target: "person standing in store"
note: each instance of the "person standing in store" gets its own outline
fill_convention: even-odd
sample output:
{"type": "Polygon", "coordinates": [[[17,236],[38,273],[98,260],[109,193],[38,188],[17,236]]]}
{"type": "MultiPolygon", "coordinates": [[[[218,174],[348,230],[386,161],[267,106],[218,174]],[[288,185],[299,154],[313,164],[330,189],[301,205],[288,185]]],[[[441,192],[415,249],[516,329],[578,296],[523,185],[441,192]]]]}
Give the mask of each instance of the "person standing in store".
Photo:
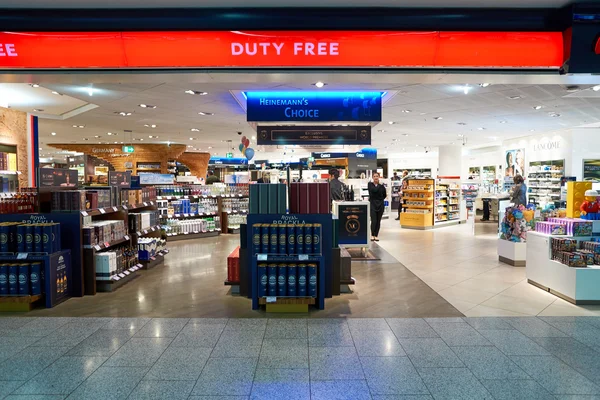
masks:
{"type": "MultiPolygon", "coordinates": [[[[400,216],[403,211],[403,206],[404,202],[403,197],[403,190],[406,188],[408,180],[407,182],[408,171],[404,170],[401,178],[399,178],[401,181],[399,192],[398,191],[399,198],[398,217],[394,220],[400,220],[400,216]]],[[[394,176],[396,176],[396,173],[394,173],[394,176]]]]}
{"type": "Polygon", "coordinates": [[[340,173],[338,169],[333,168],[329,171],[330,179],[330,195],[331,201],[338,200],[336,201],[341,201],[345,200],[344,193],[346,189],[346,185],[339,180],[340,173]]]}
{"type": "Polygon", "coordinates": [[[379,241],[378,236],[382,218],[384,211],[384,202],[387,194],[384,186],[380,182],[380,178],[379,174],[375,172],[372,176],[372,182],[368,182],[368,188],[370,207],[371,229],[371,241],[379,241]]]}
{"type": "Polygon", "coordinates": [[[525,185],[523,177],[520,175],[515,175],[514,180],[515,185],[512,189],[510,196],[510,199],[514,206],[525,205],[527,204],[526,196],[527,190],[527,186],[525,185]]]}
{"type": "Polygon", "coordinates": [[[209,170],[208,173],[208,175],[206,179],[206,184],[209,185],[220,182],[220,181],[216,175],[215,175],[213,170],[209,170]]]}

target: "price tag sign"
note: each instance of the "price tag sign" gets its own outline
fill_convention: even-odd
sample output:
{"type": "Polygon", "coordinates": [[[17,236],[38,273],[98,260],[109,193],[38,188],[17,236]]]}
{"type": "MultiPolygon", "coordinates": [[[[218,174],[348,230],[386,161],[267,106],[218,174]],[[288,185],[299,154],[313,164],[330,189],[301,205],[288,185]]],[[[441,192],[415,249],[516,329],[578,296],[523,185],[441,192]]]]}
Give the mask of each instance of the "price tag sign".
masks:
{"type": "Polygon", "coordinates": [[[88,211],[81,211],[82,216],[86,217],[86,216],[90,215],[86,212],[88,211]]]}
{"type": "Polygon", "coordinates": [[[183,214],[184,217],[188,217],[191,215],[189,214],[183,214]]]}
{"type": "Polygon", "coordinates": [[[300,261],[307,261],[309,259],[309,255],[305,254],[302,254],[298,255],[299,262],[300,261]]]}
{"type": "Polygon", "coordinates": [[[99,211],[101,214],[106,214],[106,211],[102,208],[100,208],[99,211]]]}
{"type": "Polygon", "coordinates": [[[112,207],[112,208],[114,212],[118,211],[118,208],[115,206],[112,207]]]}
{"type": "Polygon", "coordinates": [[[121,279],[119,276],[115,275],[116,276],[111,277],[112,280],[117,281],[121,279]]]}
{"type": "Polygon", "coordinates": [[[121,273],[117,275],[121,278],[125,278],[127,276],[123,273],[121,273]]]}
{"type": "Polygon", "coordinates": [[[149,203],[145,202],[143,203],[144,207],[148,206],[148,204],[149,203]]]}
{"type": "Polygon", "coordinates": [[[17,259],[20,260],[27,259],[28,255],[28,253],[18,253],[17,255],[17,259]]]}
{"type": "Polygon", "coordinates": [[[267,259],[268,255],[266,254],[257,254],[257,260],[260,261],[267,261],[267,259]]]}
{"type": "Polygon", "coordinates": [[[130,237],[127,235],[125,235],[124,238],[126,240],[130,240],[130,237]]]}
{"type": "Polygon", "coordinates": [[[238,194],[239,197],[242,197],[242,194],[238,194]]]}
{"type": "Polygon", "coordinates": [[[124,205],[122,206],[124,210],[128,210],[128,209],[127,205],[124,205]]]}
{"type": "Polygon", "coordinates": [[[173,236],[173,234],[169,233],[168,232],[166,236],[169,237],[173,236]]]}
{"type": "Polygon", "coordinates": [[[156,259],[157,258],[153,256],[149,258],[151,259],[149,260],[155,261],[156,259]]]}
{"type": "Polygon", "coordinates": [[[125,276],[126,275],[130,275],[131,272],[129,270],[125,270],[127,271],[124,271],[125,276]]]}
{"type": "Polygon", "coordinates": [[[109,242],[105,242],[104,245],[105,247],[109,247],[110,245],[110,243],[109,242]]]}
{"type": "Polygon", "coordinates": [[[273,296],[267,296],[266,298],[266,302],[269,303],[275,303],[277,301],[277,297],[273,296]]]}
{"type": "Polygon", "coordinates": [[[95,245],[94,248],[96,251],[100,251],[101,249],[102,248],[98,245],[95,245]]]}
{"type": "Polygon", "coordinates": [[[197,234],[199,233],[199,231],[195,231],[192,233],[197,234]]]}

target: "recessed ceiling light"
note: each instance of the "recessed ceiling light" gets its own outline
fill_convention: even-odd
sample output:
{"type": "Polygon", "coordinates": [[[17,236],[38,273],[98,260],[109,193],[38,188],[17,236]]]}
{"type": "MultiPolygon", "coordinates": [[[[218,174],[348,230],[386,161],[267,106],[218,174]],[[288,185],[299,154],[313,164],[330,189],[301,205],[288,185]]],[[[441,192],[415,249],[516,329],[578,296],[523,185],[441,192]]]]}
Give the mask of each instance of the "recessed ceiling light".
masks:
{"type": "Polygon", "coordinates": [[[397,123],[393,121],[388,121],[388,124],[392,125],[397,123]]]}
{"type": "Polygon", "coordinates": [[[55,95],[62,95],[62,94],[56,91],[52,91],[51,93],[55,95]]]}
{"type": "Polygon", "coordinates": [[[98,138],[102,137],[100,136],[102,135],[96,135],[93,137],[98,138]]]}
{"type": "Polygon", "coordinates": [[[385,130],[382,129],[378,130],[378,132],[382,132],[382,133],[387,131],[385,130]]]}
{"type": "Polygon", "coordinates": [[[449,143],[452,145],[453,145],[456,143],[454,142],[449,143]]]}
{"type": "Polygon", "coordinates": [[[521,99],[521,96],[520,95],[514,95],[516,96],[511,96],[508,98],[512,100],[521,99]]]}
{"type": "Polygon", "coordinates": [[[39,150],[40,151],[43,149],[40,147],[39,150]]]}
{"type": "Polygon", "coordinates": [[[531,129],[530,132],[534,132],[535,130],[536,129],[531,129]]]}
{"type": "Polygon", "coordinates": [[[35,88],[39,88],[41,86],[38,84],[30,84],[31,87],[35,88]]]}
{"type": "Polygon", "coordinates": [[[78,128],[82,129],[86,126],[82,125],[72,125],[73,128],[78,128]]]}
{"type": "Polygon", "coordinates": [[[130,112],[122,112],[124,111],[118,112],[118,111],[114,113],[117,114],[118,114],[122,116],[130,116],[133,114],[130,112]]]}
{"type": "Polygon", "coordinates": [[[256,140],[256,137],[254,136],[253,135],[251,139],[253,140],[256,140]]]}
{"type": "Polygon", "coordinates": [[[478,130],[482,131],[486,129],[485,127],[479,127],[478,130]]]}
{"type": "Polygon", "coordinates": [[[208,146],[208,149],[212,149],[213,147],[212,146],[208,146]]]}
{"type": "Polygon", "coordinates": [[[457,137],[464,137],[464,135],[462,134],[458,134],[457,137]]]}
{"type": "Polygon", "coordinates": [[[551,117],[560,117],[561,115],[561,114],[553,112],[550,112],[549,115],[551,117]]]}
{"type": "Polygon", "coordinates": [[[157,126],[156,124],[144,124],[145,127],[154,128],[158,127],[157,126]]]}
{"type": "Polygon", "coordinates": [[[463,91],[466,96],[469,92],[471,88],[467,83],[463,88],[463,91]]]}
{"type": "Polygon", "coordinates": [[[43,109],[33,109],[34,112],[42,112],[45,110],[43,109]]]}
{"type": "Polygon", "coordinates": [[[405,137],[409,136],[410,135],[405,133],[403,134],[401,135],[405,137]]]}
{"type": "Polygon", "coordinates": [[[190,131],[194,132],[198,132],[201,130],[197,128],[191,128],[190,131]]]}
{"type": "Polygon", "coordinates": [[[537,105],[533,107],[535,110],[538,110],[544,107],[540,105],[537,105]]]}
{"type": "Polygon", "coordinates": [[[156,109],[158,107],[154,105],[140,104],[139,104],[139,107],[144,108],[156,109]]]}
{"type": "Polygon", "coordinates": [[[56,136],[56,132],[51,132],[52,137],[53,136],[56,136]]]}
{"type": "Polygon", "coordinates": [[[458,124],[459,125],[464,126],[467,124],[463,122],[460,122],[456,124],[458,124]]]}
{"type": "Polygon", "coordinates": [[[499,122],[499,123],[504,124],[508,123],[507,122],[506,120],[502,120],[500,121],[499,122]]]}
{"type": "Polygon", "coordinates": [[[192,137],[190,137],[189,140],[194,140],[194,138],[192,137]]]}
{"type": "Polygon", "coordinates": [[[418,147],[420,145],[416,144],[415,147],[418,147]]]}
{"type": "Polygon", "coordinates": [[[114,144],[118,144],[117,140],[116,142],[115,140],[114,144]]]}
{"type": "Polygon", "coordinates": [[[186,90],[185,92],[186,94],[195,95],[199,95],[203,96],[208,94],[208,92],[198,91],[190,90],[186,90]]]}
{"type": "Polygon", "coordinates": [[[141,138],[138,140],[142,141],[145,139],[141,138]]]}
{"type": "Polygon", "coordinates": [[[438,116],[433,118],[436,120],[442,120],[443,118],[444,117],[440,117],[438,116]]]}
{"type": "Polygon", "coordinates": [[[395,142],[398,140],[395,138],[393,138],[392,141],[395,142]]]}
{"type": "Polygon", "coordinates": [[[151,135],[147,136],[151,139],[155,137],[151,135]]]}
{"type": "Polygon", "coordinates": [[[410,113],[413,111],[411,110],[406,109],[402,110],[402,113],[410,113]]]}
{"type": "Polygon", "coordinates": [[[321,88],[325,86],[327,84],[321,81],[317,81],[319,82],[314,83],[314,86],[318,87],[316,88],[321,88]]]}
{"type": "Polygon", "coordinates": [[[88,138],[83,138],[84,141],[88,141],[90,139],[88,138]]]}
{"type": "Polygon", "coordinates": [[[592,89],[594,91],[600,91],[600,85],[595,85],[597,86],[593,86],[592,89]]]}
{"type": "Polygon", "coordinates": [[[479,86],[484,88],[490,86],[490,83],[483,83],[479,84],[479,86]]]}
{"type": "Polygon", "coordinates": [[[198,112],[199,115],[207,116],[211,116],[215,114],[214,113],[208,112],[198,112]]]}
{"type": "Polygon", "coordinates": [[[107,132],[107,135],[112,136],[113,135],[117,135],[112,133],[113,132],[107,132]]]}

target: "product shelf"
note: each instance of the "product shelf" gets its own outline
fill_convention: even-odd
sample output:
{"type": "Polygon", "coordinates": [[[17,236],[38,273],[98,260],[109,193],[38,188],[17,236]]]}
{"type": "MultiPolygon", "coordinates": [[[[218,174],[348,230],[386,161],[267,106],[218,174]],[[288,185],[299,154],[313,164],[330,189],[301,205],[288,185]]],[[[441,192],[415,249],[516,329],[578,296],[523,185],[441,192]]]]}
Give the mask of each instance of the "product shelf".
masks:
{"type": "Polygon", "coordinates": [[[119,274],[113,276],[107,279],[96,279],[96,290],[99,292],[111,292],[115,290],[136,278],[140,276],[139,271],[142,267],[141,263],[119,274]]]}
{"type": "Polygon", "coordinates": [[[179,233],[166,233],[167,241],[174,241],[190,239],[196,239],[201,238],[214,237],[219,236],[220,232],[221,231],[215,230],[212,231],[202,232],[195,231],[197,232],[179,233]]]}
{"type": "Polygon", "coordinates": [[[157,266],[163,262],[164,260],[164,256],[170,251],[168,250],[164,250],[159,252],[154,256],[150,257],[150,259],[146,260],[140,260],[140,264],[142,265],[142,269],[148,270],[153,268],[157,266]]]}
{"type": "Polygon", "coordinates": [[[100,244],[92,245],[83,245],[83,248],[87,250],[91,250],[100,251],[108,249],[114,246],[116,246],[127,242],[131,239],[129,235],[125,235],[123,238],[110,242],[105,242],[100,244]]]}
{"type": "Polygon", "coordinates": [[[161,229],[161,227],[160,225],[156,225],[152,227],[150,227],[141,231],[136,232],[132,235],[134,235],[138,237],[144,236],[150,233],[157,231],[161,229]]]}
{"type": "Polygon", "coordinates": [[[188,214],[164,214],[159,217],[164,218],[175,219],[184,218],[205,217],[215,216],[219,215],[217,214],[219,213],[192,213],[188,214]]]}

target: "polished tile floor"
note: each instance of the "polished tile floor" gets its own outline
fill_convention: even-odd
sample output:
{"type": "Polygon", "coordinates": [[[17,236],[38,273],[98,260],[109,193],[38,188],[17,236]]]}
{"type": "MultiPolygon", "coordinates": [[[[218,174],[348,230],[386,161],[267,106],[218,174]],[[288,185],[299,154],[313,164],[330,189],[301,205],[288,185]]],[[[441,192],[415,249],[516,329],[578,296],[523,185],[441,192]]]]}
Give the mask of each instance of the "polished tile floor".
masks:
{"type": "Polygon", "coordinates": [[[376,399],[381,400],[480,399],[598,399],[600,395],[600,317],[402,318],[221,319],[155,318],[92,318],[0,317],[0,399],[195,399],[199,400],[266,399],[376,399]]]}

